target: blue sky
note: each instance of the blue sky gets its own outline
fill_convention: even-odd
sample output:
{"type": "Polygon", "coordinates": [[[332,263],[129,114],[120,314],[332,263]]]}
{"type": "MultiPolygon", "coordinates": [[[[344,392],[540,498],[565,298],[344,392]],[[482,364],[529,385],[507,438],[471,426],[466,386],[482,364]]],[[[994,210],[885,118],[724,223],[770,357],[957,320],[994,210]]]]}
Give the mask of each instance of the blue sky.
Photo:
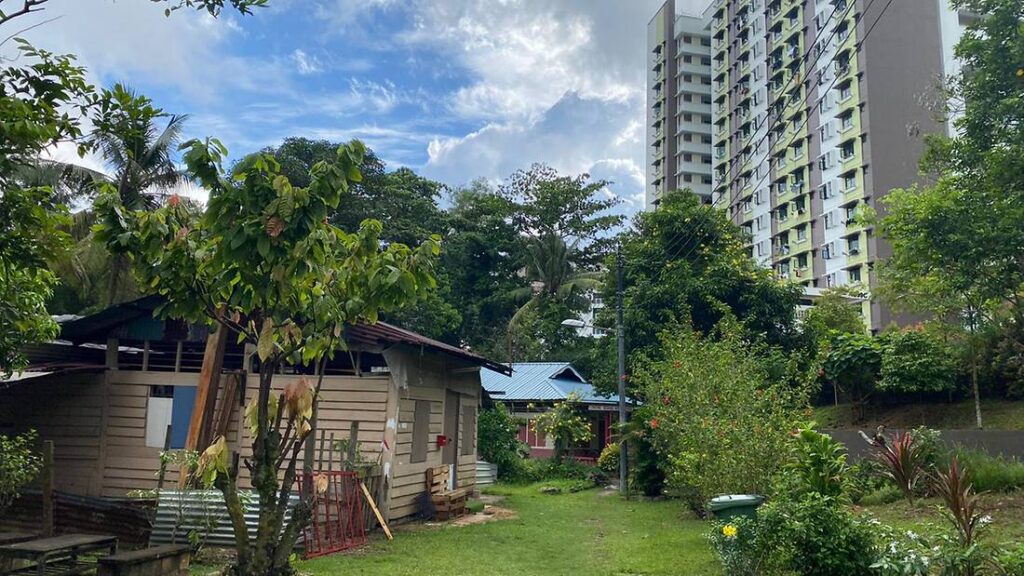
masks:
{"type": "MultiPolygon", "coordinates": [[[[363,139],[391,167],[405,166],[450,185],[460,185],[478,177],[497,180],[533,162],[545,161],[564,173],[585,172],[614,181],[606,193],[621,196],[625,213],[643,206],[644,68],[646,24],[661,2],[654,0],[270,0],[270,6],[247,18],[226,11],[218,22],[202,14],[180,11],[169,17],[147,0],[52,0],[47,10],[33,17],[38,21],[57,18],[25,34],[34,44],[54,51],[74,52],[97,84],[128,83],[170,113],[189,113],[188,137],[218,136],[236,157],[296,135],[334,140],[363,139]]],[[[98,158],[85,158],[82,163],[100,164],[98,158]]]]}

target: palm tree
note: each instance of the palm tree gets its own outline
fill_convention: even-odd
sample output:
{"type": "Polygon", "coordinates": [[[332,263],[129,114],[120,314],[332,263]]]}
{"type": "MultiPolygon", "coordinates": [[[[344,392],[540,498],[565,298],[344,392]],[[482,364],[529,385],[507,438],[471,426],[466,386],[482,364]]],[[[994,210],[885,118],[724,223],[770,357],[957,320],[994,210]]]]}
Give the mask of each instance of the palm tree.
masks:
{"type": "Polygon", "coordinates": [[[598,271],[579,270],[572,264],[572,248],[558,235],[548,232],[539,236],[531,238],[527,246],[529,254],[529,264],[526,277],[530,280],[530,285],[512,292],[512,297],[519,301],[526,300],[515,313],[509,323],[510,329],[516,326],[530,313],[538,309],[545,300],[556,300],[566,304],[573,309],[579,309],[587,305],[586,292],[600,289],[602,273],[598,271]]]}
{"type": "MultiPolygon", "coordinates": [[[[104,99],[110,105],[94,119],[93,141],[109,169],[107,174],[92,173],[93,186],[78,188],[87,196],[93,196],[98,186],[104,184],[115,188],[121,203],[127,210],[154,210],[163,203],[175,187],[186,181],[173,159],[180,142],[187,115],[169,115],[154,106],[148,98],[121,84],[116,84],[112,89],[104,92],[104,99]],[[158,122],[167,117],[166,124],[161,127],[158,122]]],[[[95,220],[93,212],[87,209],[75,213],[71,233],[79,245],[70,253],[70,261],[57,263],[57,268],[64,280],[76,283],[78,293],[95,294],[105,275],[107,282],[106,306],[122,301],[129,291],[126,259],[122,256],[113,256],[92,241],[91,226],[95,220]],[[96,267],[97,262],[106,262],[108,266],[96,267]]]]}

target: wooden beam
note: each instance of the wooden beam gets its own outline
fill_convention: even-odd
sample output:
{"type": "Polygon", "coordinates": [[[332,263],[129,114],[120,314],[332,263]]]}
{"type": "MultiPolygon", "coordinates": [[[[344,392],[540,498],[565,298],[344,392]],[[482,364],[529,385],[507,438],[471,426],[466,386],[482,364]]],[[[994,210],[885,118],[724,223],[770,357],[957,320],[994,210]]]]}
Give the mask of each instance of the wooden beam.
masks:
{"type": "MultiPolygon", "coordinates": [[[[219,323],[207,338],[202,366],[197,385],[197,389],[185,445],[185,450],[202,451],[209,446],[218,388],[221,375],[228,334],[228,329],[219,323]]],[[[183,486],[189,471],[183,470],[179,483],[183,486]]],[[[218,313],[225,313],[223,307],[218,313]]]]}
{"type": "Polygon", "coordinates": [[[388,540],[393,540],[393,536],[389,528],[366,486],[361,480],[360,485],[361,489],[364,495],[382,528],[388,540]]]}
{"type": "Polygon", "coordinates": [[[41,474],[42,502],[42,530],[43,536],[54,536],[54,502],[53,498],[54,486],[54,445],[53,441],[43,441],[43,458],[41,474]]]}

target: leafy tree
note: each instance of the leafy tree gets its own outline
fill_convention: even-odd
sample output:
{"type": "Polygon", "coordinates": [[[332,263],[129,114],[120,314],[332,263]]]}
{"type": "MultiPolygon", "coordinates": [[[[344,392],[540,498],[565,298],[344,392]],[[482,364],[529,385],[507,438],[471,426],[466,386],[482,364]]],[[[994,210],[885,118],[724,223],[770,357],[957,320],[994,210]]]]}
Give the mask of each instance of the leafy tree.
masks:
{"type": "Polygon", "coordinates": [[[919,326],[908,329],[889,332],[882,336],[882,357],[878,387],[880,391],[905,394],[946,392],[955,389],[957,373],[954,356],[944,341],[937,335],[919,326]]]}
{"type": "MultiPolygon", "coordinates": [[[[635,218],[633,229],[620,235],[624,264],[624,318],[630,368],[634,365],[634,355],[657,359],[661,353],[660,334],[666,326],[679,324],[711,337],[722,319],[735,317],[745,338],[790,350],[801,350],[805,342],[797,326],[795,312],[801,293],[800,286],[776,282],[771,272],[754,262],[744,248],[742,232],[723,212],[703,205],[697,196],[684,191],[666,194],[657,211],[639,213],[635,218]]],[[[595,346],[592,379],[603,391],[612,392],[616,389],[614,339],[606,337],[595,346]]],[[[598,325],[613,325],[614,308],[608,306],[598,318],[598,325]]],[[[604,301],[614,302],[615,281],[605,281],[604,301]]],[[[607,268],[614,271],[614,262],[608,262],[607,268]]]]}
{"type": "Polygon", "coordinates": [[[451,206],[446,213],[448,228],[444,235],[445,248],[442,252],[440,267],[449,281],[451,302],[457,304],[462,320],[457,335],[457,342],[494,358],[505,357],[508,350],[506,339],[508,322],[516,310],[515,301],[510,296],[522,283],[519,273],[525,242],[511,222],[515,207],[508,199],[496,193],[485,180],[480,179],[463,188],[452,191],[449,198],[451,206]]]}
{"type": "Polygon", "coordinates": [[[608,253],[611,240],[607,233],[623,222],[623,216],[607,213],[620,202],[602,195],[609,182],[602,180],[590,181],[589,175],[584,173],[576,176],[561,176],[554,169],[542,164],[533,164],[529,170],[517,170],[499,187],[499,193],[515,204],[513,222],[520,233],[526,236],[541,236],[550,235],[560,238],[566,245],[576,247],[571,262],[582,267],[591,267],[599,264],[603,256],[608,253]]]}
{"type": "Polygon", "coordinates": [[[827,345],[820,373],[822,378],[832,383],[835,388],[845,394],[858,411],[858,419],[863,418],[865,405],[875,391],[882,365],[883,349],[879,339],[864,333],[834,333],[827,345]]]}
{"type": "Polygon", "coordinates": [[[538,433],[554,438],[554,461],[560,464],[563,460],[565,452],[577,444],[590,441],[593,435],[593,429],[590,422],[582,413],[578,394],[573,392],[568,395],[564,401],[556,402],[551,409],[538,415],[534,420],[534,425],[538,433]]]}
{"type": "MultiPolygon", "coordinates": [[[[55,55],[44,50],[38,50],[19,40],[19,50],[23,65],[0,67],[0,372],[8,374],[24,365],[25,359],[19,351],[24,344],[52,339],[57,328],[44,307],[56,280],[45,263],[56,257],[67,245],[67,235],[60,231],[67,221],[67,209],[60,202],[52,187],[27,181],[25,173],[35,166],[42,151],[59,141],[79,139],[82,135],[82,118],[96,100],[92,86],[86,82],[84,69],[75,65],[72,57],[55,55]]],[[[0,15],[0,24],[15,16],[11,14],[0,15]]]]}
{"type": "Polygon", "coordinates": [[[825,290],[806,313],[802,322],[802,330],[817,342],[825,341],[833,331],[844,333],[864,333],[866,329],[857,300],[865,296],[861,293],[847,286],[825,290]]]}
{"type": "Polygon", "coordinates": [[[249,537],[236,484],[237,470],[228,469],[225,440],[221,437],[201,457],[199,474],[224,492],[236,540],[235,575],[292,574],[289,559],[299,532],[311,516],[310,501],[301,502],[286,525],[283,518],[293,489],[298,454],[309,431],[308,417],[319,393],[321,379],[312,387],[305,379],[286,388],[280,396],[271,396],[273,378],[283,364],[319,365],[344,346],[345,324],[376,321],[382,311],[391,311],[407,305],[433,285],[433,269],[440,246],[435,236],[414,249],[399,243],[381,243],[381,223],[367,219],[356,232],[347,233],[328,223],[328,215],[339,205],[352,182],[360,182],[364,148],[358,141],[339,148],[333,161],[314,164],[307,188],[293,187],[272,156],[264,155],[249,160],[245,168],[228,174],[220,167],[226,151],[217,140],[187,142],[184,157],[188,175],[211,193],[205,213],[198,220],[174,198],[157,211],[127,211],[109,185],[96,203],[102,221],[96,236],[113,251],[131,256],[138,281],[167,299],[156,313],[166,316],[212,322],[256,347],[259,360],[259,389],[246,414],[252,434],[251,480],[259,498],[259,523],[255,539],[249,537]]]}
{"type": "MultiPolygon", "coordinates": [[[[366,152],[360,167],[364,178],[350,187],[343,202],[329,214],[331,223],[346,231],[355,232],[365,219],[375,219],[383,224],[383,241],[410,244],[434,234],[447,235],[449,231],[447,216],[438,206],[441,184],[419,176],[407,167],[388,172],[384,163],[371,151],[366,152]]],[[[428,336],[455,343],[462,319],[457,300],[452,296],[453,282],[449,278],[449,268],[442,265],[437,270],[438,289],[425,296],[415,307],[390,312],[382,318],[428,336]]],[[[289,136],[280,146],[264,149],[261,154],[271,154],[280,163],[282,172],[294,186],[309,186],[310,170],[317,163],[334,158],[339,143],[289,136]]],[[[244,159],[234,168],[244,170],[252,159],[244,159]]]]}
{"type": "Polygon", "coordinates": [[[952,8],[985,15],[970,23],[955,50],[964,70],[946,84],[946,112],[955,129],[956,136],[930,135],[922,162],[923,170],[933,176],[934,184],[890,192],[884,202],[887,214],[878,219],[878,229],[891,244],[894,253],[881,269],[882,295],[896,306],[932,314],[964,332],[974,394],[977,426],[982,427],[978,376],[981,353],[978,335],[995,320],[995,311],[1006,310],[1019,325],[1024,321],[1024,310],[1021,306],[1024,282],[1024,230],[1019,224],[1024,218],[1024,113],[1020,104],[1024,99],[1024,8],[1017,0],[953,0],[952,8]]]}
{"type": "Polygon", "coordinates": [[[581,270],[571,262],[572,247],[566,245],[563,239],[552,233],[544,233],[540,236],[529,238],[527,245],[529,256],[526,278],[530,284],[510,293],[518,301],[526,300],[508,322],[513,329],[526,324],[526,317],[540,323],[535,328],[543,349],[556,349],[575,334],[574,330],[560,324],[564,319],[574,317],[585,310],[589,304],[587,293],[600,289],[603,272],[581,270]]]}

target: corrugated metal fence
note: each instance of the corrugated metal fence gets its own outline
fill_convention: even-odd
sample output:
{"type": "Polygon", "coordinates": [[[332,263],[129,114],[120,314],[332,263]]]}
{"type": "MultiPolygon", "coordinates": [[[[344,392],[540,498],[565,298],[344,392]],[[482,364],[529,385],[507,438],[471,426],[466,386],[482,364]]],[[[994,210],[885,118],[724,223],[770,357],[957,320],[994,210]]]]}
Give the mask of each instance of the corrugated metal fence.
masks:
{"type": "MultiPolygon", "coordinates": [[[[206,535],[205,544],[213,546],[234,546],[234,535],[223,496],[219,491],[211,490],[160,490],[158,496],[158,507],[150,538],[150,546],[172,543],[189,543],[188,534],[193,531],[201,535],[206,535]]],[[[246,521],[250,538],[255,540],[258,523],[259,496],[253,492],[242,492],[246,521]]],[[[300,501],[298,495],[293,495],[286,513],[284,525],[290,520],[292,508],[300,501]]]]}
{"type": "Polygon", "coordinates": [[[483,461],[478,460],[476,463],[476,483],[477,487],[487,486],[495,483],[497,479],[497,465],[483,461]]]}

